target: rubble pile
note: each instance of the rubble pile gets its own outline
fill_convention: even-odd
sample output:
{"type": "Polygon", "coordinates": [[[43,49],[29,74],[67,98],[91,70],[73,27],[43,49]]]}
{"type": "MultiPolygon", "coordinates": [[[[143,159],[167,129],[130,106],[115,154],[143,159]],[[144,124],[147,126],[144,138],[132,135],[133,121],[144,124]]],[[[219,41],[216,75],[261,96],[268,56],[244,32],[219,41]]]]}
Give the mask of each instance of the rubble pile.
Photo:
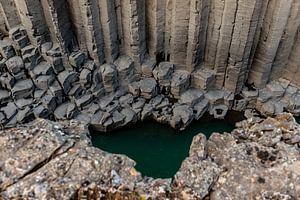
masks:
{"type": "Polygon", "coordinates": [[[173,64],[169,62],[156,63],[149,60],[142,65],[142,76],[135,71],[135,64],[131,58],[125,55],[118,57],[114,63],[98,65],[83,53],[79,51],[71,53],[67,59],[55,44],[47,42],[37,47],[31,44],[27,38],[27,33],[21,26],[10,30],[9,36],[0,41],[0,50],[2,57],[1,63],[0,90],[0,120],[3,127],[12,127],[32,120],[36,118],[44,118],[54,120],[76,119],[92,125],[94,129],[105,132],[133,124],[140,120],[153,119],[161,123],[169,124],[174,128],[181,130],[185,128],[195,119],[199,119],[207,111],[216,118],[220,119],[224,118],[228,110],[232,109],[242,111],[249,109],[256,109],[266,116],[272,116],[287,110],[295,115],[300,115],[300,91],[288,81],[283,79],[270,82],[263,90],[249,90],[245,86],[239,98],[235,98],[234,93],[225,90],[212,87],[215,81],[215,76],[213,71],[206,69],[198,70],[192,73],[184,70],[176,70],[173,64]]]}

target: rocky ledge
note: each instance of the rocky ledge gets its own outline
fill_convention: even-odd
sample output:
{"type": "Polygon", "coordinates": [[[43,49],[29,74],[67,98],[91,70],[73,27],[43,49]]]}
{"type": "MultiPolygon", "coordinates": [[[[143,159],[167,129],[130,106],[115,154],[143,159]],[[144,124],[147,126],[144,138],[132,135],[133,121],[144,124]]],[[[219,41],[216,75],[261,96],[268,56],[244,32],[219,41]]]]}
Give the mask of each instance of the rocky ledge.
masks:
{"type": "Polygon", "coordinates": [[[155,179],[143,176],[134,169],[135,162],[125,156],[108,153],[96,148],[92,147],[87,127],[83,123],[76,121],[55,122],[39,119],[30,124],[11,129],[0,131],[0,186],[2,199],[210,199],[214,200],[223,199],[281,199],[300,199],[300,127],[291,114],[280,114],[275,118],[259,119],[253,118],[237,123],[237,128],[231,133],[214,133],[208,140],[202,133],[194,137],[190,150],[189,157],[184,160],[181,167],[172,179],[155,179]]]}

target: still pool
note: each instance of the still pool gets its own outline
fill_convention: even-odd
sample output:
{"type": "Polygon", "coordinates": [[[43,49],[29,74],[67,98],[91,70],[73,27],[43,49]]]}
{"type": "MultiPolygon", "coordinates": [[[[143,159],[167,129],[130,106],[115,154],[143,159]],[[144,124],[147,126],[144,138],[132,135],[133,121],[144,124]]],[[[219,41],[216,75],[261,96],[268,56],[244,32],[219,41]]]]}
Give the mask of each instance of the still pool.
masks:
{"type": "Polygon", "coordinates": [[[111,153],[124,154],[137,162],[136,169],[140,171],[144,176],[148,176],[156,178],[172,178],[180,167],[182,162],[188,155],[189,150],[193,137],[199,133],[203,133],[208,137],[214,132],[230,132],[234,129],[232,117],[239,121],[239,116],[233,115],[235,116],[230,115],[224,120],[216,120],[206,115],[203,120],[196,121],[190,125],[187,129],[181,132],[177,132],[167,125],[163,125],[152,121],[148,121],[139,123],[132,128],[119,130],[109,133],[102,133],[91,131],[93,145],[111,153]]]}

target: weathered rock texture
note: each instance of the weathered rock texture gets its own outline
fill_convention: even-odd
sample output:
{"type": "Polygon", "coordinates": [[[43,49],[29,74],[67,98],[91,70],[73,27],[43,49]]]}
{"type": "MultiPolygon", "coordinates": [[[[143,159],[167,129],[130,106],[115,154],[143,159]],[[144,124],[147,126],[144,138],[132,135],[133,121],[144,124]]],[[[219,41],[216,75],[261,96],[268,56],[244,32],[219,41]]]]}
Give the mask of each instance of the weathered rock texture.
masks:
{"type": "Polygon", "coordinates": [[[194,119],[199,119],[206,110],[218,118],[223,118],[228,110],[233,109],[237,110],[256,109],[265,115],[273,115],[286,110],[296,115],[300,114],[299,96],[300,76],[300,4],[299,0],[171,0],[7,0],[0,0],[0,95],[0,119],[3,126],[8,127],[40,117],[59,120],[77,118],[94,125],[100,130],[106,131],[132,124],[139,120],[152,118],[162,123],[169,123],[173,128],[183,129],[194,119]]]}
{"type": "Polygon", "coordinates": [[[107,153],[92,146],[86,126],[78,121],[66,121],[57,123],[39,119],[32,123],[21,127],[0,131],[0,170],[0,197],[7,199],[140,199],[229,199],[238,200],[242,197],[246,199],[300,199],[300,155],[299,151],[300,139],[300,127],[291,114],[281,114],[274,118],[268,118],[264,120],[257,120],[251,119],[237,123],[237,128],[231,134],[227,133],[221,134],[215,133],[208,139],[202,134],[195,136],[190,148],[189,157],[184,160],[181,167],[172,179],[155,179],[143,176],[134,169],[135,162],[125,156],[107,153]]]}

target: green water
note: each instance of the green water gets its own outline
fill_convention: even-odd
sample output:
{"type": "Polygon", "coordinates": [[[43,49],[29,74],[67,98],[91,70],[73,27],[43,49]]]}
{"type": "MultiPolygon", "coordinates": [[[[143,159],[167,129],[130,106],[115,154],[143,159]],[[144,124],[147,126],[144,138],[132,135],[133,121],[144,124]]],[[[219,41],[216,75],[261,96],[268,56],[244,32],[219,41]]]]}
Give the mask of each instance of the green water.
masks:
{"type": "Polygon", "coordinates": [[[179,168],[182,162],[188,155],[190,145],[194,136],[201,132],[205,134],[208,138],[213,132],[230,132],[235,127],[228,121],[233,122],[230,118],[223,120],[215,120],[210,117],[206,117],[206,120],[197,121],[193,123],[183,132],[178,132],[174,130],[167,125],[163,125],[152,121],[142,122],[134,126],[133,128],[120,130],[110,133],[102,133],[92,132],[92,139],[93,145],[102,149],[103,150],[113,153],[124,154],[137,162],[136,169],[140,171],[144,176],[148,176],[156,178],[172,178],[179,168]]]}
{"type": "Polygon", "coordinates": [[[296,121],[300,124],[300,117],[296,117],[296,121]]]}

